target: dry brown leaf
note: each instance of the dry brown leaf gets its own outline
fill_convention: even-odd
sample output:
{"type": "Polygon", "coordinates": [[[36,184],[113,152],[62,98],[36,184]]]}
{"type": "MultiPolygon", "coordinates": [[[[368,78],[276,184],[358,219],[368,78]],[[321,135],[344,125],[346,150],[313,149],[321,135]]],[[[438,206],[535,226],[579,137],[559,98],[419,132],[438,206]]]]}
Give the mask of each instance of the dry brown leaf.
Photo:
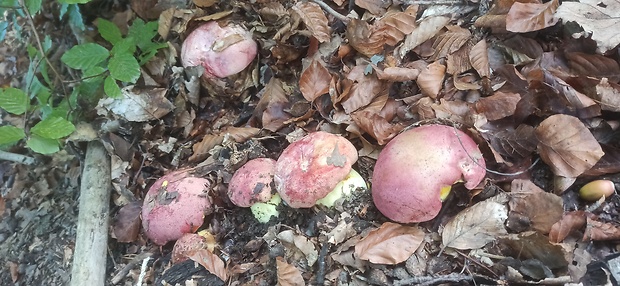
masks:
{"type": "Polygon", "coordinates": [[[440,91],[443,85],[443,81],[445,74],[446,66],[437,61],[427,66],[427,69],[421,71],[416,80],[417,83],[421,90],[422,94],[428,96],[432,98],[436,98],[440,91]]]}
{"type": "Polygon", "coordinates": [[[404,12],[388,12],[384,17],[379,20],[379,22],[383,23],[385,27],[386,39],[386,45],[394,46],[405,38],[405,36],[413,32],[416,26],[416,16],[418,9],[418,5],[409,5],[404,12]]]}
{"type": "Polygon", "coordinates": [[[544,120],[540,124],[535,130],[536,136],[539,140],[538,151],[544,162],[549,165],[556,175],[566,177],[577,177],[594,166],[604,154],[600,145],[585,125],[578,118],[568,115],[559,114],[551,116],[544,120]]]}
{"type": "Polygon", "coordinates": [[[534,231],[530,232],[524,232],[517,235],[512,235],[508,238],[501,239],[498,247],[504,249],[505,254],[522,261],[529,259],[537,259],[545,266],[551,269],[558,269],[566,267],[568,264],[565,257],[566,250],[563,249],[562,246],[550,243],[548,237],[537,232],[534,231]]]}
{"type": "Polygon", "coordinates": [[[207,156],[212,148],[223,143],[224,135],[206,134],[200,142],[195,143],[192,147],[193,153],[188,159],[189,162],[196,162],[204,160],[207,156]]]}
{"type": "Polygon", "coordinates": [[[277,277],[278,286],[302,286],[306,285],[300,271],[294,266],[286,262],[286,260],[282,257],[276,257],[276,261],[277,277]]]}
{"type": "Polygon", "coordinates": [[[603,222],[587,216],[587,220],[586,229],[583,238],[584,241],[590,240],[595,241],[616,240],[620,240],[620,224],[611,222],[603,222]]]}
{"type": "Polygon", "coordinates": [[[248,127],[242,127],[226,126],[228,127],[223,128],[221,132],[222,135],[229,136],[236,142],[238,143],[242,143],[253,137],[257,135],[261,130],[260,128],[248,127]]]}
{"type": "Polygon", "coordinates": [[[430,60],[436,60],[444,57],[455,52],[461,48],[472,37],[471,32],[467,29],[459,27],[454,25],[446,26],[448,31],[442,34],[438,35],[433,43],[432,48],[434,51],[434,53],[430,60]]]}
{"type": "Polygon", "coordinates": [[[440,16],[432,16],[434,17],[429,17],[421,21],[419,25],[413,32],[406,36],[406,39],[399,52],[400,57],[404,57],[407,53],[426,41],[432,38],[447,25],[450,21],[450,17],[440,16]]]}
{"type": "Polygon", "coordinates": [[[608,77],[613,82],[617,82],[620,74],[620,67],[617,61],[613,59],[600,55],[577,52],[571,52],[565,54],[569,66],[573,74],[594,77],[601,77],[599,78],[608,77]]]}
{"type": "Polygon", "coordinates": [[[379,23],[376,25],[370,25],[364,21],[356,19],[352,19],[347,26],[346,35],[350,45],[356,50],[366,56],[370,57],[373,55],[382,53],[386,42],[386,26],[379,23]]]}
{"type": "Polygon", "coordinates": [[[494,132],[487,138],[494,149],[503,155],[515,158],[523,158],[531,155],[534,150],[536,150],[537,140],[535,137],[534,127],[522,124],[515,129],[507,129],[494,132]]]}
{"type": "Polygon", "coordinates": [[[283,83],[278,79],[274,77],[269,82],[262,91],[262,96],[258,103],[253,115],[255,118],[260,119],[264,129],[274,132],[281,128],[287,120],[291,118],[290,114],[286,113],[284,110],[289,107],[289,102],[288,97],[283,88],[283,83]]]}
{"type": "Polygon", "coordinates": [[[354,84],[346,95],[346,98],[341,101],[340,102],[347,115],[370,104],[376,97],[387,93],[387,86],[385,82],[379,80],[375,74],[368,75],[364,75],[364,66],[355,66],[347,76],[348,79],[354,82],[354,84]]]}
{"type": "Polygon", "coordinates": [[[595,100],[598,100],[602,110],[605,110],[615,112],[620,112],[620,85],[614,83],[610,83],[607,78],[603,78],[596,86],[595,100]]]}
{"type": "Polygon", "coordinates": [[[367,10],[371,13],[375,15],[384,15],[386,11],[386,7],[385,7],[388,2],[373,0],[354,0],[355,4],[360,7],[367,10]]]}
{"type": "Polygon", "coordinates": [[[507,14],[487,14],[480,17],[474,22],[474,26],[480,28],[491,28],[493,33],[499,33],[506,32],[506,22],[507,14]]]}
{"type": "Polygon", "coordinates": [[[364,131],[376,139],[378,144],[382,145],[386,144],[389,140],[398,134],[404,127],[404,126],[397,124],[391,124],[384,118],[377,114],[363,110],[355,112],[350,115],[358,126],[364,131]]]}
{"type": "Polygon", "coordinates": [[[539,231],[540,233],[547,234],[550,230],[552,225],[561,219],[563,212],[563,203],[562,198],[554,194],[545,192],[531,182],[523,180],[517,179],[512,182],[511,193],[511,198],[509,203],[510,209],[510,217],[517,216],[520,221],[527,221],[532,229],[539,231]]]}
{"type": "Polygon", "coordinates": [[[187,256],[191,259],[204,267],[212,274],[217,276],[223,281],[227,281],[227,273],[225,265],[221,258],[211,252],[207,249],[200,249],[187,256]]]}
{"type": "Polygon", "coordinates": [[[306,237],[302,235],[295,234],[293,230],[286,230],[277,234],[277,238],[282,242],[287,244],[297,249],[302,253],[306,259],[308,266],[313,266],[318,258],[318,252],[314,244],[306,237]]]}
{"type": "MultiPolygon", "coordinates": [[[[469,54],[471,47],[468,43],[467,45],[462,46],[459,50],[446,56],[446,67],[447,65],[446,73],[457,76],[471,69],[472,69],[469,58],[469,54]]],[[[474,89],[481,89],[479,87],[474,89]]]]}
{"type": "Polygon", "coordinates": [[[373,263],[380,264],[387,264],[391,265],[403,262],[416,251],[424,239],[425,234],[419,227],[406,226],[390,222],[386,222],[377,229],[370,232],[368,235],[355,245],[355,255],[358,259],[367,260],[373,263]]]}
{"type": "Polygon", "coordinates": [[[482,39],[476,44],[471,48],[469,55],[469,59],[472,66],[476,71],[480,77],[490,77],[490,70],[488,58],[488,47],[485,39],[482,39]]]}
{"type": "Polygon", "coordinates": [[[431,106],[436,116],[434,117],[468,125],[473,125],[475,119],[473,110],[474,110],[473,104],[462,100],[446,100],[445,98],[441,98],[438,103],[431,104],[431,106]]]}
{"type": "Polygon", "coordinates": [[[306,27],[319,42],[329,42],[331,38],[331,32],[329,27],[327,18],[319,5],[313,2],[299,1],[291,9],[298,14],[306,26],[306,27]]]}
{"type": "Polygon", "coordinates": [[[0,215],[1,217],[4,213],[6,209],[6,203],[5,199],[1,196],[0,197],[0,215]]]}
{"type": "Polygon", "coordinates": [[[557,243],[561,242],[573,232],[579,231],[583,229],[586,224],[586,216],[584,211],[572,211],[564,214],[560,220],[551,227],[549,234],[549,238],[550,242],[557,243]]]}
{"type": "Polygon", "coordinates": [[[169,113],[174,109],[174,105],[165,97],[167,92],[167,88],[138,88],[133,86],[129,86],[122,89],[122,96],[119,98],[105,98],[100,100],[96,108],[99,115],[103,115],[109,112],[128,121],[137,122],[144,122],[161,118],[169,113]]]}
{"type": "Polygon", "coordinates": [[[620,16],[620,1],[615,0],[607,1],[604,3],[598,0],[582,0],[578,2],[571,2],[565,1],[560,5],[555,14],[556,17],[561,19],[565,22],[573,21],[581,25],[585,32],[583,36],[591,37],[592,40],[596,41],[599,52],[604,53],[611,49],[615,48],[620,42],[620,30],[617,26],[618,20],[620,16]]]}
{"type": "Polygon", "coordinates": [[[416,80],[420,72],[419,70],[410,68],[396,67],[388,67],[382,70],[376,68],[377,75],[378,79],[383,80],[395,82],[400,82],[416,80]]]}
{"type": "Polygon", "coordinates": [[[330,84],[332,77],[328,70],[324,66],[319,59],[314,59],[311,63],[302,73],[299,80],[299,87],[302,94],[307,101],[314,101],[318,97],[329,92],[330,84]]]}
{"type": "MultiPolygon", "coordinates": [[[[138,201],[134,201],[127,204],[120,208],[114,220],[113,229],[113,234],[117,241],[125,243],[135,241],[139,233],[141,225],[141,221],[140,216],[142,208],[142,203],[138,201]]],[[[0,216],[3,211],[3,201],[0,196],[0,216]]]]}
{"type": "Polygon", "coordinates": [[[540,30],[555,25],[558,20],[554,15],[559,5],[559,0],[553,0],[544,4],[530,3],[521,3],[517,2],[512,5],[506,19],[506,29],[511,32],[524,33],[540,30]]]}
{"type": "Polygon", "coordinates": [[[496,120],[507,117],[513,115],[516,109],[517,105],[521,98],[520,94],[506,92],[497,91],[492,96],[484,97],[475,102],[476,111],[485,115],[488,120],[496,120]]]}
{"type": "Polygon", "coordinates": [[[444,246],[463,250],[480,248],[500,236],[508,233],[504,227],[504,222],[507,218],[507,207],[497,202],[489,201],[483,201],[472,206],[462,211],[446,224],[442,233],[442,242],[444,246]]]}

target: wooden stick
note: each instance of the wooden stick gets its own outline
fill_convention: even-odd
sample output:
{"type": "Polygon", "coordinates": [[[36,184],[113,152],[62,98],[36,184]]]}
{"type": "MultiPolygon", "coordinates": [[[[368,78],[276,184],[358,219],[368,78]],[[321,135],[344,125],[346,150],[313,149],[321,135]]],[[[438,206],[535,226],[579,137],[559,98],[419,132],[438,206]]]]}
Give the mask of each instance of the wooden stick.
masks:
{"type": "Polygon", "coordinates": [[[97,141],[91,141],[88,145],[81,181],[76,243],[71,276],[71,286],[105,286],[107,242],[108,236],[108,224],[111,184],[111,168],[110,159],[103,145],[97,141]]]}

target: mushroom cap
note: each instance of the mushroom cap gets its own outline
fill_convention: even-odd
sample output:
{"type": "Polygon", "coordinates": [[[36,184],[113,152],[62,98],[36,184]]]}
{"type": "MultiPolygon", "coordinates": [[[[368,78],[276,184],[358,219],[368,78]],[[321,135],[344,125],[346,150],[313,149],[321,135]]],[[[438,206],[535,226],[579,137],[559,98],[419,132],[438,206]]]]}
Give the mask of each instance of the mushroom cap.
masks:
{"type": "Polygon", "coordinates": [[[186,233],[175,242],[171,255],[172,263],[177,263],[182,262],[188,259],[188,255],[190,255],[194,252],[201,249],[208,249],[208,243],[207,239],[203,236],[199,234],[193,233],[186,233]]]}
{"type": "Polygon", "coordinates": [[[256,158],[247,162],[235,172],[230,181],[227,193],[232,203],[240,207],[249,207],[258,202],[266,202],[270,200],[272,196],[272,185],[276,162],[275,160],[268,158],[256,158]]]}
{"type": "Polygon", "coordinates": [[[177,171],[166,175],[157,180],[150,188],[145,197],[142,209],[142,222],[146,235],[155,243],[159,245],[163,245],[170,241],[176,240],[185,234],[195,232],[203,223],[204,217],[212,212],[212,204],[207,194],[209,183],[207,179],[195,177],[191,177],[186,171],[177,171]]]}
{"type": "Polygon", "coordinates": [[[311,133],[299,140],[290,144],[283,152],[277,160],[274,178],[276,189],[284,201],[292,208],[308,208],[314,206],[316,201],[324,197],[333,190],[335,186],[349,174],[352,165],[357,161],[358,155],[355,146],[344,137],[320,131],[311,133]]]}
{"type": "Polygon", "coordinates": [[[435,217],[441,208],[442,203],[440,197],[441,188],[451,185],[462,179],[465,181],[465,188],[474,189],[483,179],[486,173],[484,159],[477,145],[468,135],[453,127],[442,125],[426,125],[405,131],[391,140],[380,153],[373,171],[372,184],[373,201],[380,212],[390,219],[402,223],[409,223],[427,221],[435,217]]]}
{"type": "Polygon", "coordinates": [[[206,69],[202,77],[211,78],[224,78],[242,71],[252,62],[257,53],[257,44],[252,38],[252,34],[244,28],[239,25],[231,23],[221,28],[217,21],[210,21],[201,25],[189,34],[183,43],[181,51],[181,59],[183,67],[202,66],[206,69]]]}

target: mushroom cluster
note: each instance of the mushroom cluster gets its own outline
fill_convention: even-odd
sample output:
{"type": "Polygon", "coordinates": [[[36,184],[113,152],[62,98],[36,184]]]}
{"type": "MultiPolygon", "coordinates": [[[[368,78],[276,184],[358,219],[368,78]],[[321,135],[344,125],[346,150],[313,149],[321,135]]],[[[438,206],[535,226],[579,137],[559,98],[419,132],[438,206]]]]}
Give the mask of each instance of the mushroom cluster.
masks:
{"type": "Polygon", "coordinates": [[[373,200],[378,210],[391,220],[403,223],[421,222],[431,220],[438,214],[442,204],[442,192],[449,191],[452,185],[463,180],[466,188],[471,189],[477,187],[486,175],[485,162],[481,152],[475,142],[465,133],[453,127],[442,125],[426,125],[408,130],[398,135],[389,142],[381,152],[375,165],[372,178],[372,192],[373,200]]]}

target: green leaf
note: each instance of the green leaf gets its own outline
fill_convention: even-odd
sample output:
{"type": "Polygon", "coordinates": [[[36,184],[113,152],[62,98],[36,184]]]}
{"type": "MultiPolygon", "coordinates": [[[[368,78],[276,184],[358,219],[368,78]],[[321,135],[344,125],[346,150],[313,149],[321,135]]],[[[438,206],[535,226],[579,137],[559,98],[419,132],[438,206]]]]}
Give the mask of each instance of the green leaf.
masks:
{"type": "Polygon", "coordinates": [[[141,50],[145,50],[148,45],[152,44],[152,39],[157,35],[158,23],[157,21],[154,21],[146,23],[140,19],[136,19],[129,28],[128,37],[132,37],[136,40],[136,44],[141,50]]]}
{"type": "Polygon", "coordinates": [[[25,0],[24,3],[29,12],[34,16],[36,14],[40,11],[42,3],[42,0],[25,0]]]}
{"type": "Polygon", "coordinates": [[[110,72],[111,77],[117,80],[125,82],[134,83],[139,79],[140,75],[140,67],[138,62],[132,54],[124,53],[119,54],[115,54],[110,60],[108,64],[108,68],[110,72]]]}
{"type": "Polygon", "coordinates": [[[26,142],[26,146],[35,152],[42,154],[51,154],[60,151],[58,140],[45,138],[36,135],[32,135],[26,142]]]}
{"type": "Polygon", "coordinates": [[[36,124],[30,131],[34,134],[38,135],[44,138],[55,139],[62,138],[69,135],[74,131],[75,131],[75,127],[72,123],[61,117],[50,117],[36,124]]]}
{"type": "Polygon", "coordinates": [[[85,27],[83,19],[79,8],[77,4],[73,4],[68,7],[69,16],[69,22],[70,26],[76,29],[76,30],[83,31],[85,30],[85,27]]]}
{"type": "Polygon", "coordinates": [[[1,126],[0,129],[0,145],[11,144],[17,142],[22,139],[26,136],[23,130],[17,127],[13,126],[1,126]]]}
{"type": "MultiPolygon", "coordinates": [[[[4,41],[8,27],[9,22],[7,21],[0,21],[0,41],[4,41]]],[[[0,13],[2,13],[3,14],[1,10],[0,13]]]]}
{"type": "Polygon", "coordinates": [[[136,50],[136,46],[135,41],[133,37],[128,37],[116,43],[112,49],[111,53],[114,55],[121,53],[123,53],[134,54],[136,50]]]}
{"type": "Polygon", "coordinates": [[[66,13],[68,9],[69,5],[65,3],[62,3],[59,9],[59,13],[58,20],[62,20],[62,19],[66,13]]]}
{"type": "Polygon", "coordinates": [[[82,80],[85,82],[101,82],[103,79],[104,74],[106,71],[106,69],[100,66],[95,66],[88,69],[84,70],[82,76],[82,80]]]}
{"type": "Polygon", "coordinates": [[[64,4],[83,4],[91,2],[93,0],[58,0],[59,3],[64,4]]]}
{"type": "Polygon", "coordinates": [[[115,24],[110,21],[106,20],[102,18],[98,18],[97,21],[97,27],[100,34],[103,38],[115,46],[118,41],[122,40],[122,35],[120,30],[115,24]]]}
{"type": "Polygon", "coordinates": [[[75,69],[87,69],[92,67],[106,60],[109,56],[109,51],[104,47],[94,43],[87,43],[85,44],[76,45],[66,52],[65,52],[61,58],[62,62],[68,66],[75,69]]]}
{"type": "Polygon", "coordinates": [[[114,98],[120,98],[122,94],[121,95],[121,90],[117,83],[116,84],[116,80],[111,77],[107,77],[104,82],[104,91],[109,97],[114,98]]]}
{"type": "Polygon", "coordinates": [[[0,91],[0,107],[8,112],[13,114],[20,115],[26,112],[29,106],[29,102],[27,94],[23,91],[19,89],[13,88],[7,88],[0,91]]]}
{"type": "Polygon", "coordinates": [[[148,46],[139,57],[139,61],[141,66],[147,63],[150,59],[154,57],[159,49],[165,48],[168,47],[167,43],[152,43],[154,44],[148,46]]]}

